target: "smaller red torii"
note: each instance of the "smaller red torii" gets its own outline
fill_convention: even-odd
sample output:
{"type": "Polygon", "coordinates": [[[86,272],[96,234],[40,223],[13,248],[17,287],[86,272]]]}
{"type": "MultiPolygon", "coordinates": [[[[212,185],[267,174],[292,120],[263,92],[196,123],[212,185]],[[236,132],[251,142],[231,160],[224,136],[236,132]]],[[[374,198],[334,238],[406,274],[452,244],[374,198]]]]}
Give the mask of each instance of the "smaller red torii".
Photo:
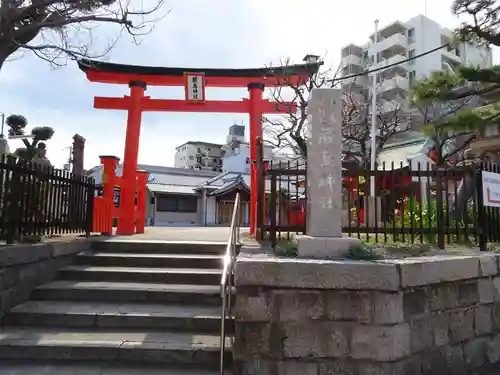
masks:
{"type": "Polygon", "coordinates": [[[278,114],[296,111],[296,104],[292,102],[278,103],[263,99],[264,86],[273,87],[287,85],[299,85],[306,82],[319,68],[322,63],[316,60],[305,64],[255,69],[194,69],[138,66],[107,63],[90,60],[79,60],[78,65],[85,72],[89,81],[95,82],[119,84],[128,84],[130,88],[130,95],[121,98],[105,97],[95,97],[94,108],[99,109],[124,110],[128,111],[123,170],[120,181],[121,193],[117,234],[135,234],[134,217],[138,154],[142,112],[151,111],[203,112],[222,113],[249,113],[250,119],[251,198],[250,209],[250,233],[254,234],[256,229],[257,202],[258,198],[256,161],[258,157],[256,139],[262,136],[262,114],[278,114]],[[206,86],[219,87],[248,87],[250,98],[239,101],[205,101],[205,90],[206,86]],[[144,94],[148,84],[160,86],[185,86],[185,100],[167,99],[152,99],[144,94]]]}

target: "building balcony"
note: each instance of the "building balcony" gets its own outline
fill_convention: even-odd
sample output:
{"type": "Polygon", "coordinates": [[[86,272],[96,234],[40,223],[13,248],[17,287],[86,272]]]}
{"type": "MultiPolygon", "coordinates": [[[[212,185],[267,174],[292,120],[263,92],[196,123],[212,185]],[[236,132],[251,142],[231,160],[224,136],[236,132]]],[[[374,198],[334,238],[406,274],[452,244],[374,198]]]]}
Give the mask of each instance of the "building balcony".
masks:
{"type": "Polygon", "coordinates": [[[455,68],[462,63],[462,58],[455,53],[455,50],[452,50],[442,49],[442,60],[443,62],[447,62],[451,67],[451,68],[455,68]]]}
{"type": "Polygon", "coordinates": [[[342,58],[345,57],[347,57],[349,55],[356,55],[361,57],[363,54],[363,48],[359,46],[352,44],[348,44],[350,45],[344,46],[341,50],[341,54],[342,58]]]}
{"type": "Polygon", "coordinates": [[[399,109],[401,109],[402,105],[401,103],[384,100],[382,98],[378,104],[378,108],[379,112],[385,114],[393,112],[399,109]]]}
{"type": "Polygon", "coordinates": [[[399,96],[402,96],[402,92],[407,92],[409,88],[409,81],[407,78],[400,76],[396,76],[389,79],[383,81],[380,85],[377,90],[382,99],[390,101],[395,99],[399,96]]]}
{"type": "Polygon", "coordinates": [[[342,58],[341,63],[341,67],[344,68],[348,66],[348,65],[352,65],[363,66],[362,59],[362,57],[355,55],[351,54],[342,58]]]}
{"type": "Polygon", "coordinates": [[[378,53],[386,51],[391,51],[395,53],[402,54],[406,54],[408,44],[408,40],[407,36],[399,33],[397,33],[385,39],[380,40],[379,42],[375,44],[370,47],[370,54],[378,53]]]}
{"type": "Polygon", "coordinates": [[[363,87],[368,85],[368,78],[365,74],[364,76],[360,76],[344,79],[341,81],[343,88],[345,85],[345,87],[354,85],[359,86],[363,86],[363,87]]]}
{"type": "MultiPolygon", "coordinates": [[[[380,114],[389,114],[394,111],[402,109],[404,105],[402,102],[386,100],[381,98],[380,97],[377,101],[377,113],[380,114]]],[[[371,104],[369,107],[368,114],[371,115],[371,104]]]]}
{"type": "Polygon", "coordinates": [[[406,65],[407,64],[400,64],[401,63],[406,60],[408,59],[405,55],[397,54],[393,56],[386,59],[383,59],[376,64],[375,64],[369,69],[376,69],[381,68],[392,65],[393,64],[397,64],[399,63],[400,65],[395,65],[399,68],[405,69],[406,70],[408,69],[406,65]]]}

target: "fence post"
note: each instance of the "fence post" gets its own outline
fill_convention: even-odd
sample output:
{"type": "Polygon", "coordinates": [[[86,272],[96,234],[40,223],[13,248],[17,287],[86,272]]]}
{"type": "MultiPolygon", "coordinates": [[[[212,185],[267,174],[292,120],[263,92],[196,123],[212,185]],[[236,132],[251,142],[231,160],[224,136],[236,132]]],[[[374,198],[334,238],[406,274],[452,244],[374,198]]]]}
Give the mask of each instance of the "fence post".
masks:
{"type": "Polygon", "coordinates": [[[86,219],[86,237],[90,237],[93,230],[93,224],[94,206],[95,186],[95,182],[94,178],[87,178],[87,196],[86,219]]]}
{"type": "Polygon", "coordinates": [[[277,194],[278,196],[277,187],[277,177],[278,177],[276,173],[271,173],[271,181],[270,204],[270,229],[271,245],[274,250],[276,246],[277,224],[276,219],[277,213],[277,209],[279,209],[277,199],[278,199],[277,194]]]}
{"type": "Polygon", "coordinates": [[[477,226],[476,230],[478,235],[478,239],[480,251],[487,251],[486,242],[485,229],[487,224],[486,220],[486,216],[484,212],[483,182],[482,177],[483,163],[481,162],[477,171],[476,172],[476,179],[477,211],[477,226]]]}
{"type": "MultiPolygon", "coordinates": [[[[445,248],[445,232],[443,216],[443,182],[447,182],[445,177],[443,179],[443,173],[438,168],[436,171],[436,214],[437,234],[437,238],[438,246],[441,250],[445,248]]],[[[432,230],[431,228],[428,229],[432,230]]]]}

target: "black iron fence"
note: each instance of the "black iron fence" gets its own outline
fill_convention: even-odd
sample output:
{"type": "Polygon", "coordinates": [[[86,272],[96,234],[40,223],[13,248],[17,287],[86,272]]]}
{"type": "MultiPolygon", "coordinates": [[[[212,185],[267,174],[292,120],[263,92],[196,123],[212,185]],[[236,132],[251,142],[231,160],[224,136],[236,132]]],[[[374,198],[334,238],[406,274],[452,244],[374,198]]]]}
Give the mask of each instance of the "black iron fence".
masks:
{"type": "MultiPolygon", "coordinates": [[[[345,235],[357,237],[367,242],[386,243],[402,242],[407,243],[427,243],[443,248],[448,244],[478,244],[484,250],[489,242],[500,242],[500,208],[484,206],[481,170],[500,172],[500,167],[492,164],[475,164],[439,169],[434,168],[430,165],[414,170],[407,165],[384,165],[373,171],[347,165],[342,170],[342,230],[345,235]],[[371,196],[373,184],[375,194],[371,196]]],[[[269,163],[260,166],[259,203],[257,223],[261,239],[269,239],[274,247],[280,238],[290,239],[294,234],[306,234],[308,211],[306,162],[291,161],[284,163],[269,163]]],[[[323,204],[332,204],[326,200],[323,204]]],[[[500,207],[500,193],[498,199],[500,207]]]]}
{"type": "Polygon", "coordinates": [[[91,234],[94,188],[94,180],[85,176],[76,176],[67,171],[51,168],[33,163],[19,162],[13,157],[2,155],[0,162],[0,240],[5,241],[9,244],[19,240],[27,240],[31,237],[71,233],[91,234]]]}

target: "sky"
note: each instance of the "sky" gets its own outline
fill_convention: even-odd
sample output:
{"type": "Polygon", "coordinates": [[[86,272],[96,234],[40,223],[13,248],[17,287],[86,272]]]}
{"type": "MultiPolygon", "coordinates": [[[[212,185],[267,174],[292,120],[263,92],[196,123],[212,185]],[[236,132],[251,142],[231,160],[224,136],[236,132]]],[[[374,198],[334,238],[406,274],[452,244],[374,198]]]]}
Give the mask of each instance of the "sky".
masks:
{"type": "MultiPolygon", "coordinates": [[[[254,68],[276,64],[288,57],[294,63],[300,63],[306,54],[325,56],[327,66],[338,67],[341,48],[351,42],[363,44],[374,28],[374,20],[378,19],[381,27],[395,20],[405,21],[419,14],[425,14],[446,27],[452,28],[460,22],[450,13],[451,0],[427,1],[427,7],[424,0],[352,0],[348,1],[318,0],[166,0],[163,11],[170,9],[170,13],[155,25],[154,30],[134,44],[129,35],[124,35],[104,60],[119,63],[152,66],[169,66],[205,68],[254,68]]],[[[24,53],[4,65],[0,72],[0,111],[7,115],[15,113],[25,115],[32,126],[53,126],[56,135],[47,143],[47,155],[55,167],[62,167],[66,161],[73,134],[78,133],[86,139],[84,167],[89,169],[99,163],[99,155],[115,155],[122,158],[125,138],[126,112],[93,109],[93,96],[121,96],[129,94],[127,86],[90,83],[72,60],[64,67],[55,69],[46,62],[29,53],[24,53]]],[[[139,163],[156,165],[173,166],[175,147],[189,140],[223,143],[229,126],[233,123],[248,125],[248,115],[158,112],[143,114],[139,155],[139,163]]],[[[207,90],[207,100],[240,100],[248,95],[246,89],[220,89],[212,88],[207,90]]],[[[148,87],[146,94],[154,98],[183,99],[183,88],[148,87]]],[[[97,43],[108,40],[118,32],[116,28],[101,26],[92,32],[98,36],[97,43]]],[[[20,141],[9,141],[11,150],[21,146],[20,141]]],[[[494,62],[500,62],[500,53],[497,48],[494,52],[494,62]]]]}

